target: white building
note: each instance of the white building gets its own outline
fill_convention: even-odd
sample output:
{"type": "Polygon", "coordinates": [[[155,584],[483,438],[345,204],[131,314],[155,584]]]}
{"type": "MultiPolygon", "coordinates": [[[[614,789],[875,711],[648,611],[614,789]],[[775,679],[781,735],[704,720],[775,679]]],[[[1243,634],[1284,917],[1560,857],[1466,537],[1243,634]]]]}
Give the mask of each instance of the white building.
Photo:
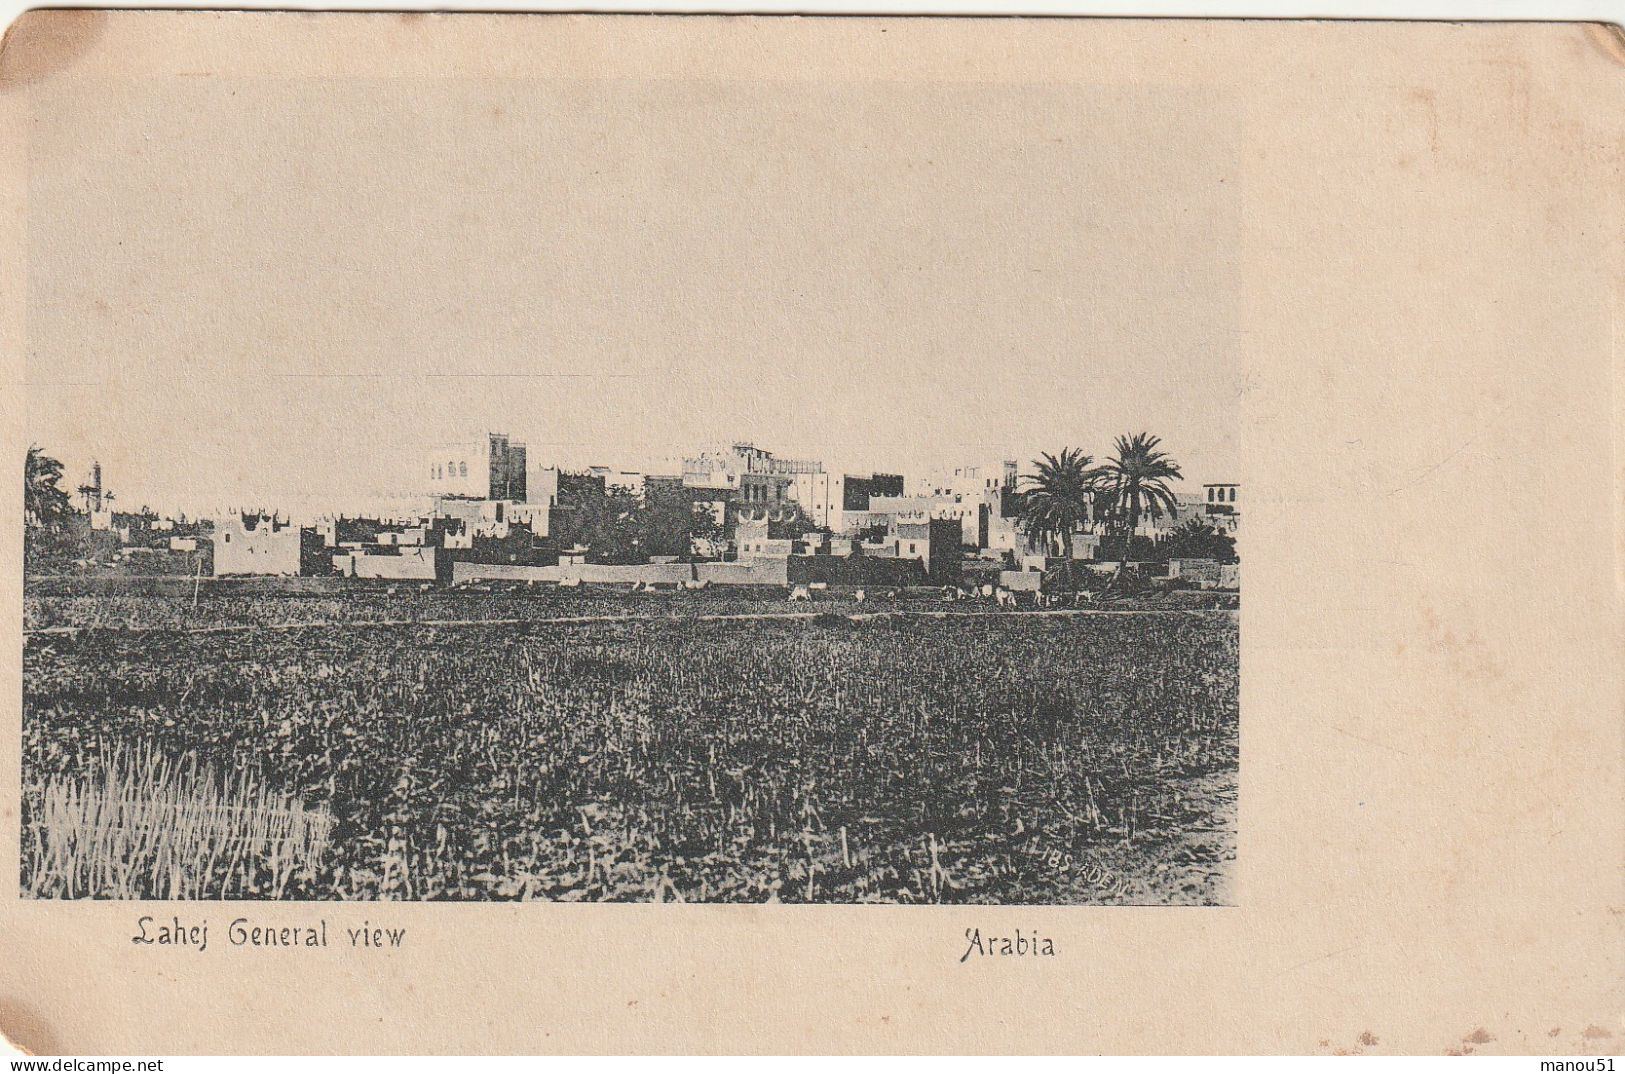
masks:
{"type": "Polygon", "coordinates": [[[1203,497],[1200,503],[1204,519],[1220,531],[1234,537],[1238,535],[1240,510],[1239,483],[1210,483],[1203,486],[1203,497]]]}
{"type": "Polygon", "coordinates": [[[423,464],[426,487],[431,496],[518,501],[526,501],[527,455],[525,444],[498,433],[489,433],[484,437],[468,441],[437,445],[428,450],[423,464]]]}
{"type": "Polygon", "coordinates": [[[725,448],[701,452],[683,460],[681,479],[686,487],[726,493],[726,500],[747,504],[763,505],[785,503],[792,499],[790,489],[796,475],[819,473],[823,468],[819,461],[780,458],[749,443],[737,443],[725,448]]]}
{"type": "Polygon", "coordinates": [[[215,520],[214,536],[213,569],[215,576],[242,575],[265,575],[296,576],[301,573],[303,530],[287,522],[255,514],[231,513],[215,520]]]}
{"type": "Polygon", "coordinates": [[[987,547],[991,517],[997,509],[997,493],[991,493],[995,500],[991,504],[984,495],[958,496],[949,494],[898,496],[877,496],[870,498],[869,516],[889,518],[903,516],[914,519],[934,519],[953,520],[960,526],[960,543],[973,547],[987,547]]]}
{"type": "Polygon", "coordinates": [[[906,493],[918,496],[941,496],[980,497],[1015,490],[1017,485],[1018,463],[1012,459],[998,462],[976,464],[928,471],[910,480],[906,493]]]}
{"type": "Polygon", "coordinates": [[[792,475],[789,492],[813,524],[836,533],[851,533],[869,524],[869,509],[873,498],[883,495],[902,496],[905,483],[901,475],[881,474],[851,475],[820,471],[792,475]]]}

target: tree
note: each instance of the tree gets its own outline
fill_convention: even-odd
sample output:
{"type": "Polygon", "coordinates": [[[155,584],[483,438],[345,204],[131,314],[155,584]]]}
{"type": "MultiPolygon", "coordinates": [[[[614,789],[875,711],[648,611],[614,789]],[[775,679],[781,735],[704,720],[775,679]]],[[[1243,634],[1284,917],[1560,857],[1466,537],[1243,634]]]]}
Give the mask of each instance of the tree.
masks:
{"type": "Polygon", "coordinates": [[[1078,528],[1090,521],[1101,470],[1093,466],[1093,459],[1078,449],[1063,448],[1058,456],[1045,453],[1033,463],[1038,473],[1024,476],[1020,513],[1028,533],[1046,543],[1059,542],[1064,559],[1063,572],[1067,589],[1073,585],[1074,535],[1078,528]]]}
{"type": "Polygon", "coordinates": [[[638,555],[637,524],[635,516],[638,509],[636,497],[628,490],[619,485],[583,485],[569,503],[568,523],[560,533],[571,543],[586,547],[594,561],[610,563],[636,562],[638,555]]]}
{"type": "Polygon", "coordinates": [[[24,480],[24,515],[26,528],[56,528],[72,514],[71,502],[68,493],[59,486],[64,470],[61,462],[45,454],[36,444],[27,449],[24,480]]]}
{"type": "Polygon", "coordinates": [[[1142,518],[1158,519],[1164,514],[1177,515],[1177,500],[1166,482],[1183,478],[1180,468],[1172,458],[1158,448],[1161,439],[1144,432],[1117,437],[1113,455],[1102,467],[1103,484],[1110,494],[1111,520],[1123,538],[1117,574],[1121,575],[1125,566],[1133,536],[1142,518]]]}
{"type": "Polygon", "coordinates": [[[653,556],[684,556],[690,553],[693,537],[720,537],[722,531],[707,511],[697,510],[693,489],[652,484],[639,496],[626,488],[594,478],[574,479],[567,483],[561,479],[560,506],[553,535],[563,544],[586,546],[593,562],[618,563],[643,563],[653,556]]]}
{"type": "Polygon", "coordinates": [[[722,530],[708,511],[696,511],[693,490],[683,486],[652,485],[646,488],[633,517],[644,554],[682,557],[690,554],[694,538],[701,537],[711,538],[720,537],[722,530]]]}
{"type": "Polygon", "coordinates": [[[1171,530],[1158,542],[1160,555],[1170,559],[1198,558],[1213,559],[1222,563],[1235,562],[1235,540],[1201,518],[1192,518],[1171,530]]]}

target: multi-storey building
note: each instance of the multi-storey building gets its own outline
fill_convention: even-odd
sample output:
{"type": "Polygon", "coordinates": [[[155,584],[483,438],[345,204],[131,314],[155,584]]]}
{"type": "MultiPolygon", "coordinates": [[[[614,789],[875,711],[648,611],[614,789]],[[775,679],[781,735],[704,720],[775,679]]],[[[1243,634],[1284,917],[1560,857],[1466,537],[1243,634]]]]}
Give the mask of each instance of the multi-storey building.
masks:
{"type": "Polygon", "coordinates": [[[1019,540],[1014,521],[1017,508],[1017,464],[1013,459],[993,463],[969,465],[932,470],[909,479],[906,496],[878,496],[871,500],[869,523],[883,522],[887,515],[922,512],[936,518],[959,522],[962,545],[1012,552],[1019,540]]]}
{"type": "Polygon", "coordinates": [[[920,561],[926,575],[933,580],[945,583],[958,582],[960,573],[961,549],[959,526],[954,520],[931,517],[923,513],[891,515],[885,538],[861,546],[865,555],[920,561]]]}
{"type": "Polygon", "coordinates": [[[979,464],[931,470],[910,482],[909,493],[913,495],[976,497],[1015,491],[1017,486],[1018,464],[1013,459],[995,463],[979,464]]]}
{"type": "Polygon", "coordinates": [[[1238,499],[1239,485],[1234,483],[1210,483],[1203,486],[1204,493],[1201,505],[1206,521],[1222,532],[1235,538],[1239,529],[1240,505],[1238,499]]]}
{"type": "Polygon", "coordinates": [[[742,516],[767,513],[777,516],[796,509],[792,486],[799,475],[815,474],[823,469],[818,461],[780,458],[749,443],[736,443],[725,449],[704,452],[683,459],[681,484],[693,491],[696,504],[707,505],[717,522],[729,527],[742,516]]]}
{"type": "Polygon", "coordinates": [[[960,543],[977,548],[988,547],[990,526],[994,506],[981,496],[965,497],[950,495],[913,495],[909,496],[876,496],[871,498],[864,520],[866,526],[889,524],[896,516],[919,516],[954,521],[959,527],[960,543]]]}
{"type": "Polygon", "coordinates": [[[683,484],[694,488],[735,491],[740,500],[749,503],[781,502],[789,498],[786,492],[796,475],[816,473],[823,469],[818,461],[780,458],[749,443],[737,443],[725,449],[703,452],[683,460],[683,484]]]}
{"type": "Polygon", "coordinates": [[[439,445],[431,449],[424,465],[428,492],[434,496],[523,502],[527,501],[527,454],[525,444],[498,433],[490,433],[477,440],[439,445]]]}
{"type": "Polygon", "coordinates": [[[818,471],[794,475],[789,491],[813,524],[836,533],[846,533],[852,529],[849,520],[854,515],[865,515],[870,509],[871,500],[877,496],[902,496],[904,488],[904,477],[894,474],[846,475],[818,471]]]}

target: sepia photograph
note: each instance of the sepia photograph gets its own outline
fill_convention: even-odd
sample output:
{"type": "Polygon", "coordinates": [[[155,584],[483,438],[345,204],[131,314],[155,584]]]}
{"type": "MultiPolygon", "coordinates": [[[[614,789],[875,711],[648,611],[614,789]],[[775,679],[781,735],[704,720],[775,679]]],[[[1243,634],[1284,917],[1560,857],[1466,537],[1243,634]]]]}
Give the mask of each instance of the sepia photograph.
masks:
{"type": "Polygon", "coordinates": [[[1237,225],[1226,102],[1168,87],[582,80],[320,81],[144,79],[113,95],[76,81],[38,90],[30,151],[25,552],[21,893],[35,899],[454,900],[1222,905],[1232,902],[1237,830],[1241,490],[1235,412],[1241,370],[1227,260],[1237,225]]]}
{"type": "Polygon", "coordinates": [[[1540,1056],[1543,1070],[1605,1070],[1625,1033],[1625,738],[1622,313],[1625,309],[1625,31],[1606,23],[1359,19],[37,9],[0,40],[0,446],[23,485],[0,536],[0,1049],[14,1064],[186,1071],[224,1056],[309,1056],[406,1072],[457,1054],[515,1068],[537,1055],[1079,1055],[1110,1069],[1159,1065],[1145,1056],[1540,1056]]]}

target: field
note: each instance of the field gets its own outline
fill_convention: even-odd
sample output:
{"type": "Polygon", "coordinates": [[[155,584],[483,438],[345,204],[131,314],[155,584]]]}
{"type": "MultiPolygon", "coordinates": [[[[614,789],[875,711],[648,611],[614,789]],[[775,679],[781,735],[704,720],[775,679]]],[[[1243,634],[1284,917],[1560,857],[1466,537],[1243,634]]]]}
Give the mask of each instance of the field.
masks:
{"type": "MultiPolygon", "coordinates": [[[[893,593],[870,591],[862,608],[855,604],[851,587],[814,592],[811,603],[789,608],[784,587],[720,587],[698,591],[629,592],[625,588],[528,586],[522,583],[493,583],[453,588],[418,583],[329,578],[203,579],[200,584],[183,577],[29,579],[23,615],[27,629],[44,631],[90,628],[187,629],[289,626],[328,623],[429,623],[530,620],[544,618],[658,618],[813,611],[864,612],[908,611],[938,614],[979,614],[991,609],[991,601],[945,602],[934,588],[893,593]]],[[[1155,596],[1101,600],[1096,606],[1104,610],[1235,609],[1239,604],[1238,593],[1185,591],[1155,596]]]]}
{"type": "Polygon", "coordinates": [[[584,621],[543,598],[436,592],[345,596],[205,595],[196,608],[182,595],[30,597],[25,666],[23,894],[38,897],[153,897],[1069,903],[1225,903],[1235,850],[1238,642],[1232,611],[1164,611],[1129,614],[922,614],[900,607],[857,618],[827,610],[810,618],[705,618],[714,614],[785,610],[782,601],[724,605],[706,594],[574,597],[634,618],[584,621]],[[166,802],[177,795],[175,772],[184,772],[188,842],[140,833],[109,840],[107,798],[117,796],[127,818],[146,798],[166,802]],[[230,630],[102,629],[94,624],[166,628],[182,621],[230,630]],[[265,832],[304,831],[297,852],[265,832]]]}

